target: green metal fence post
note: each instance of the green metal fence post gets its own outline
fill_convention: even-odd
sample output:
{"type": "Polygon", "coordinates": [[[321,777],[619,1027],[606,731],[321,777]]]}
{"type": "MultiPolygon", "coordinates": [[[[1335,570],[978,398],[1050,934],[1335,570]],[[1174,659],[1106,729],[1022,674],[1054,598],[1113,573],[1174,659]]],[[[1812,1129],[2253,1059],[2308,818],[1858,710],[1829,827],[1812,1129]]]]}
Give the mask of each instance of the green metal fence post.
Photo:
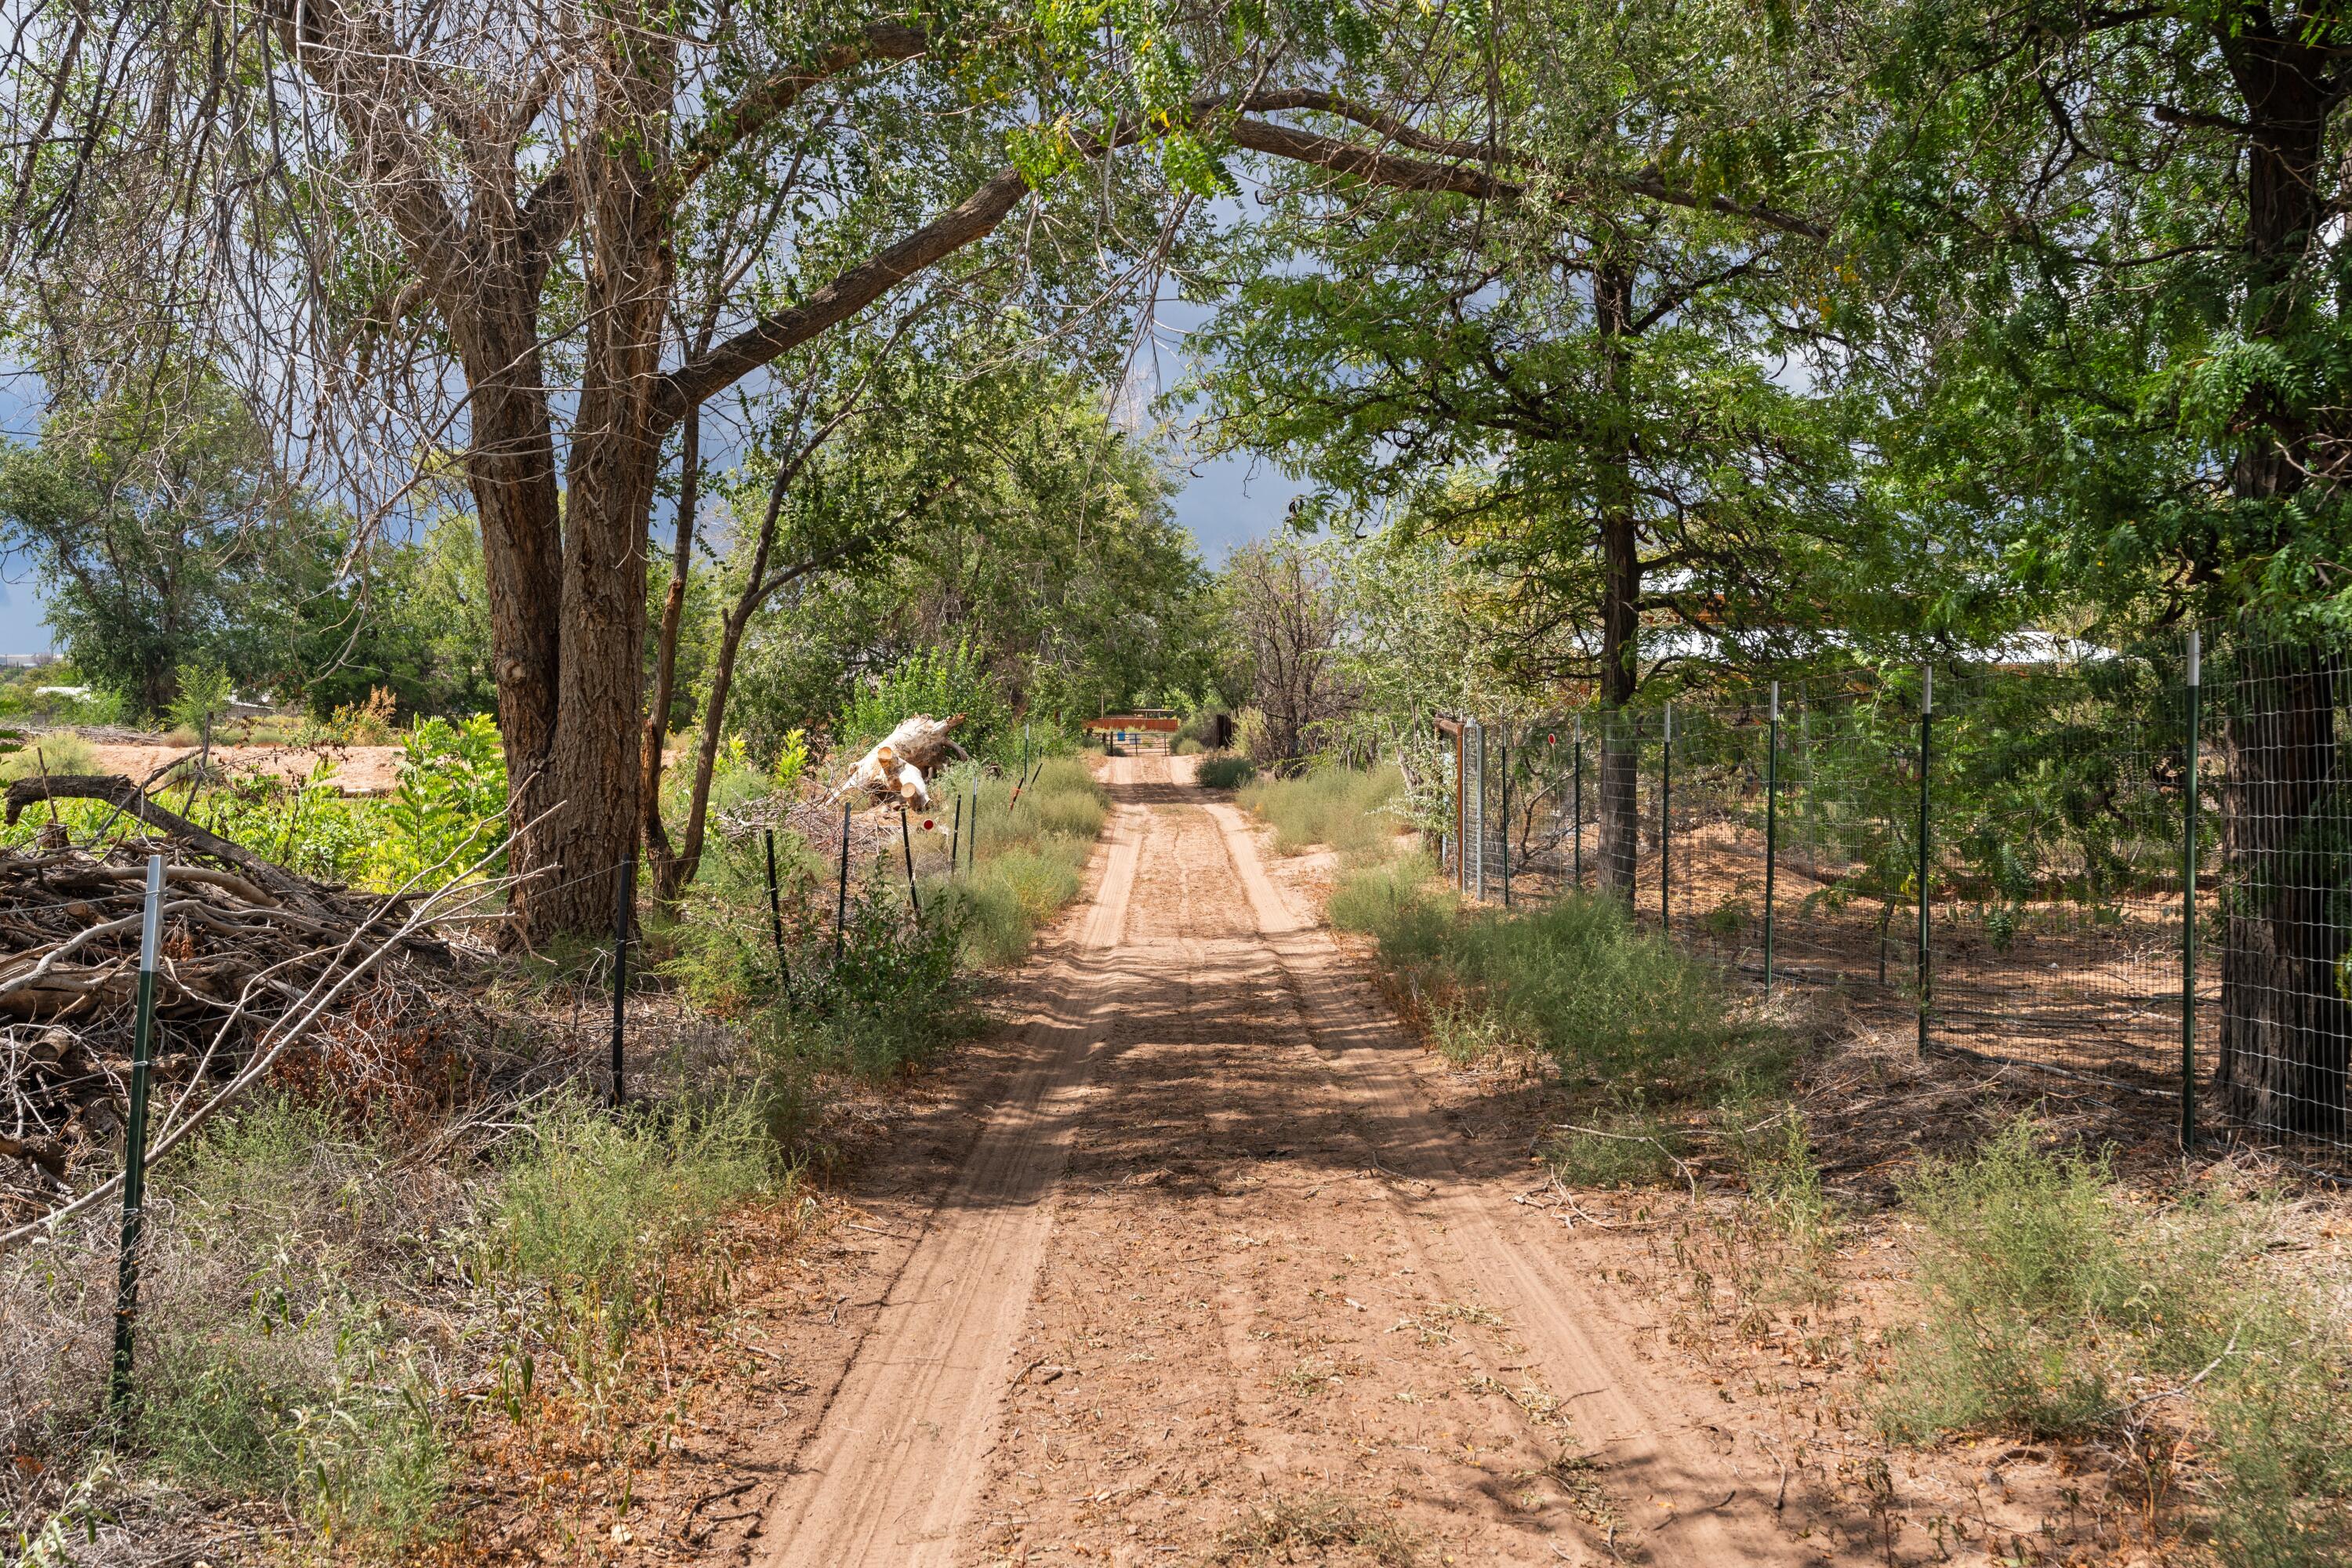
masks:
{"type": "Polygon", "coordinates": [[[1932,666],[1922,664],[1923,683],[1920,713],[1917,897],[1917,942],[1916,963],[1917,980],[1917,1046],[1923,1055],[1927,1048],[1929,1033],[1930,955],[1929,950],[1930,921],[1929,889],[1930,861],[1930,797],[1931,737],[1933,701],[1932,666]]]}
{"type": "Polygon", "coordinates": [[[632,854],[622,861],[616,906],[614,950],[614,993],[610,1050],[609,1107],[618,1109],[625,1100],[624,1062],[628,945],[634,899],[635,858],[632,854]]]}
{"type": "Polygon", "coordinates": [[[1573,878],[1575,887],[1580,890],[1582,873],[1582,803],[1584,771],[1580,716],[1573,721],[1572,737],[1574,780],[1572,816],[1573,826],[1573,878]]]}
{"type": "Polygon", "coordinates": [[[1773,982],[1774,897],[1777,852],[1777,760],[1780,715],[1780,684],[1776,679],[1770,683],[1766,775],[1767,800],[1766,843],[1767,858],[1764,887],[1763,953],[1763,979],[1765,993],[1769,995],[1773,982]]]}
{"type": "Polygon", "coordinates": [[[136,996],[134,1047],[126,1133],[119,1275],[110,1384],[110,1405],[119,1414],[129,1403],[139,1279],[139,1251],[142,1231],[147,1120],[153,1053],[154,979],[164,878],[164,858],[154,854],[148,861],[136,996]]]}
{"type": "Polygon", "coordinates": [[[2192,627],[2188,634],[2186,696],[2187,722],[2186,749],[2187,768],[2184,787],[2180,1111],[2179,1143],[2184,1152],[2193,1149],[2196,1138],[2195,1106],[2196,909],[2200,793],[2200,633],[2192,627]]]}
{"type": "Polygon", "coordinates": [[[1501,780],[1501,799],[1500,803],[1502,898],[1504,907],[1507,911],[1511,907],[1510,813],[1508,745],[1507,740],[1498,746],[1501,780]]]}
{"type": "MultiPolygon", "coordinates": [[[[852,806],[845,799],[843,805],[842,833],[838,871],[835,954],[835,965],[839,964],[844,955],[845,923],[845,912],[852,806]]],[[[975,828],[978,812],[975,808],[975,828]]]]}
{"type": "Polygon", "coordinates": [[[790,1010],[793,1005],[791,978],[781,918],[780,886],[772,828],[764,831],[766,856],[766,878],[772,921],[772,932],[786,1007],[790,1010]]]}
{"type": "Polygon", "coordinates": [[[1670,701],[1664,709],[1662,756],[1660,840],[1661,856],[1660,905],[1662,935],[1671,938],[1670,906],[1671,860],[1671,761],[1674,740],[1673,709],[1670,701]]]}
{"type": "Polygon", "coordinates": [[[902,805],[901,812],[902,847],[906,875],[908,886],[910,910],[914,919],[919,922],[922,916],[911,854],[911,839],[907,809],[902,805]]]}

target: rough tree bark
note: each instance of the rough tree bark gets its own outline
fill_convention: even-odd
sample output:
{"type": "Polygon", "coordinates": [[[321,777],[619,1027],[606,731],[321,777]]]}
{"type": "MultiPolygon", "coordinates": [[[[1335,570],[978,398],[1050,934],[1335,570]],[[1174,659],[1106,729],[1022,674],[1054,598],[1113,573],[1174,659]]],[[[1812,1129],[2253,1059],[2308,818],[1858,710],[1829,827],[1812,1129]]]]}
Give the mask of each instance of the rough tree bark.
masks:
{"type": "MultiPolygon", "coordinates": [[[[2267,646],[2250,644],[2225,719],[2224,852],[2237,895],[2229,900],[2222,958],[2222,1022],[2215,1079],[2230,1112],[2255,1126],[2284,1131],[2337,1133],[2345,1127],[2347,1053],[2352,1014],[2338,988],[2338,964],[2346,952],[2340,855],[2331,841],[2343,779],[2336,715],[2341,659],[2308,647],[2267,646]]],[[[2327,213],[2322,169],[2328,123],[2345,97],[2333,49],[2285,26],[2221,35],[2221,47],[2249,112],[2246,138],[2247,243],[2263,336],[2286,329],[2306,281],[2296,277],[2327,213]]],[[[2305,487],[2308,432],[2275,418],[2254,426],[2229,476],[2232,500],[2247,509],[2282,507],[2305,487]]]]}
{"type": "MultiPolygon", "coordinates": [[[[1600,691],[1602,731],[1599,786],[1600,879],[1604,891],[1632,907],[1639,831],[1637,792],[1639,745],[1629,710],[1637,688],[1638,615],[1642,572],[1632,471],[1633,456],[1622,433],[1603,433],[1596,445],[1612,456],[1604,467],[1600,526],[1603,572],[1600,691]]],[[[1594,272],[1593,304],[1604,375],[1611,393],[1622,393],[1628,353],[1626,340],[1633,317],[1633,274],[1628,266],[1608,261],[1594,272]]]]}

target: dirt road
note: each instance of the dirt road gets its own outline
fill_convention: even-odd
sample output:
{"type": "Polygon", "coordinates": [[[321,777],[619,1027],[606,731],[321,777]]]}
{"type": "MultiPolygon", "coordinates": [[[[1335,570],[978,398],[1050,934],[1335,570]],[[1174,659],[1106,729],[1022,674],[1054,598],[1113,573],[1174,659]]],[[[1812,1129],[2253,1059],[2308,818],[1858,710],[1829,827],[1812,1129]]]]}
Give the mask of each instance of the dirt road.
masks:
{"type": "Polygon", "coordinates": [[[1307,911],[1269,875],[1250,826],[1182,779],[1188,763],[1148,757],[1112,763],[1113,813],[1085,907],[1030,973],[1036,1009],[984,1124],[926,1213],[915,1210],[848,1364],[793,1452],[742,1556],[770,1565],[1249,1562],[1255,1545],[1305,1563],[1818,1563],[1774,1518],[1770,1469],[1717,1436],[1705,1384],[1641,1354],[1611,1299],[1586,1283],[1571,1236],[1522,1225],[1510,1199],[1531,1184],[1528,1167],[1475,1149],[1430,1101],[1421,1056],[1307,911]]]}

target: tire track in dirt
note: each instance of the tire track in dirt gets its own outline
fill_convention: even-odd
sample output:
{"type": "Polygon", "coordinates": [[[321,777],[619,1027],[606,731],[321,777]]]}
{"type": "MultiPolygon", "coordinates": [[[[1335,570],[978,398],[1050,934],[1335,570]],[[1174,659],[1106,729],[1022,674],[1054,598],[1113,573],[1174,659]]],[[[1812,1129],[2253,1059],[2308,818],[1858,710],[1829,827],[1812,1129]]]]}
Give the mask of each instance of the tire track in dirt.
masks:
{"type": "Polygon", "coordinates": [[[1058,1225],[1024,1331],[976,1540],[960,1542],[959,1563],[1082,1560],[1129,1564],[1214,1561],[1286,1510],[1346,1510],[1349,1527],[1305,1562],[1386,1563],[1380,1541],[1418,1542],[1416,1561],[1528,1565],[1606,1559],[1602,1531],[1586,1531],[1590,1480],[1558,1468],[1568,1439],[1521,1405],[1550,1409],[1507,1323],[1473,1302],[1449,1300],[1417,1221],[1393,1209],[1366,1146],[1301,1034],[1280,961],[1258,936],[1218,829],[1190,790],[1163,796],[1122,963],[1125,1005],[1057,1201],[1058,1225]]]}
{"type": "Polygon", "coordinates": [[[1568,1408],[1603,1461],[1610,1492],[1629,1503],[1654,1563],[1792,1563],[1811,1557],[1780,1528],[1755,1481],[1739,1474],[1711,1436],[1707,1413],[1651,1373],[1622,1341],[1593,1330],[1609,1321],[1603,1302],[1555,1258],[1505,1237],[1492,1207],[1501,1200],[1464,1175],[1450,1150],[1456,1142],[1401,1058],[1409,1039],[1318,921],[1300,918],[1265,868],[1255,832],[1236,807],[1210,805],[1262,942],[1277,957],[1316,1044],[1329,1088],[1353,1109],[1385,1165],[1423,1190],[1384,1183],[1398,1209],[1441,1227],[1476,1293],[1506,1313],[1554,1382],[1568,1390],[1568,1408]]]}
{"type": "MultiPolygon", "coordinates": [[[[1009,1376],[1009,1357],[1053,1224],[1050,1199],[1068,1155],[1084,1092],[1120,981],[1113,956],[1122,940],[1149,819],[1139,812],[1115,806],[1107,828],[1107,861],[1073,949],[1037,973],[1051,999],[1028,1034],[1033,1058],[1018,1071],[892,1284],[883,1306],[751,1543],[756,1559],[773,1567],[946,1563],[994,1434],[994,1412],[1009,1376]]],[[[1109,780],[1123,783],[1134,764],[1115,763],[1109,780]]]]}

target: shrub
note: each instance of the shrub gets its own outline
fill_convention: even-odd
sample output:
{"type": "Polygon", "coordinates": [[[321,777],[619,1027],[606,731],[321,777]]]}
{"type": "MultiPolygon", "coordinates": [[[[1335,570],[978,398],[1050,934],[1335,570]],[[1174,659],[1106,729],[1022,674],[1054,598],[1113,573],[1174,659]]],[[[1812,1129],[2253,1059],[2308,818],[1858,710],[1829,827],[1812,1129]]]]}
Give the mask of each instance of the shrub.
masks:
{"type": "Polygon", "coordinates": [[[1019,725],[981,650],[966,640],[950,647],[922,648],[855,693],[843,706],[834,727],[841,752],[854,758],[908,717],[920,712],[943,720],[961,712],[966,719],[956,739],[972,756],[1010,765],[1020,746],[1019,725]]]}
{"type": "Polygon", "coordinates": [[[167,716],[175,731],[182,732],[208,748],[220,721],[229,714],[234,685],[226,668],[216,662],[198,661],[179,664],[175,677],[176,694],[168,706],[167,716]]]}
{"type": "Polygon", "coordinates": [[[582,1345],[615,1350],[645,1318],[661,1264],[687,1247],[724,1210],[763,1189],[770,1178],[769,1145],[756,1097],[741,1092],[631,1120],[616,1119],[576,1096],[556,1099],[534,1118],[511,1145],[493,1222],[493,1254],[507,1273],[539,1288],[547,1309],[580,1331],[582,1345]]]}
{"type": "Polygon", "coordinates": [[[828,971],[823,988],[803,1014],[797,1049],[818,1062],[870,1081],[883,1079],[927,1058],[940,1047],[971,1033],[980,1021],[969,1004],[970,985],[958,963],[963,942],[961,911],[950,902],[930,901],[920,922],[908,921],[898,884],[885,875],[870,882],[852,901],[841,960],[828,971]]]}
{"type": "Polygon", "coordinates": [[[1328,902],[1328,915],[1335,926],[1377,938],[1381,964],[1395,971],[1433,963],[1444,951],[1458,915],[1459,902],[1452,889],[1437,881],[1438,867],[1427,854],[1419,851],[1355,868],[1341,877],[1328,902]]]}
{"type": "Polygon", "coordinates": [[[52,775],[95,773],[99,771],[96,748],[84,737],[70,731],[54,730],[24,735],[21,749],[0,755],[0,783],[47,773],[52,775]]]}
{"type": "Polygon", "coordinates": [[[1685,1152],[1685,1140],[1681,1131],[1642,1106],[1637,1093],[1622,1108],[1598,1116],[1587,1127],[1570,1127],[1548,1145],[1551,1167],[1562,1181],[1577,1186],[1602,1188],[1654,1186],[1673,1180],[1679,1170],[1677,1162],[1685,1152]]]}
{"type": "Polygon", "coordinates": [[[1274,826],[1276,852],[1294,855],[1314,845],[1327,845],[1345,854],[1364,855],[1391,843],[1401,824],[1388,807],[1403,792],[1402,775],[1391,765],[1371,769],[1320,768],[1295,779],[1260,780],[1242,788],[1239,803],[1274,826]]]}
{"type": "Polygon", "coordinates": [[[2196,1399],[2210,1441],[2205,1467],[2217,1556],[2234,1568],[2339,1563],[2352,1540],[2352,1357],[2322,1303],[2262,1266],[2266,1233],[2259,1209],[2209,1199],[2151,1214],[2131,1208],[2116,1191],[2105,1158],[2042,1150],[2032,1124],[2021,1120],[1971,1157],[1928,1163],[1901,1192],[1929,1238],[1918,1262],[1927,1321],[1899,1347],[1898,1363],[1877,1403],[1878,1421],[1890,1436],[1915,1441],[1958,1430],[2083,1437],[2147,1420],[2145,1388],[2196,1399]]]}
{"type": "MultiPolygon", "coordinates": [[[[508,784],[507,772],[496,724],[488,714],[474,714],[456,724],[436,716],[418,723],[404,737],[396,790],[383,808],[383,832],[370,864],[371,880],[389,891],[418,879],[425,889],[436,888],[464,873],[504,837],[508,784]]],[[[504,868],[502,854],[482,868],[493,876],[504,868]]]]}
{"type": "Polygon", "coordinates": [[[1208,757],[1199,765],[1195,780],[1201,787],[1215,789],[1234,789],[1249,782],[1255,774],[1255,764],[1246,758],[1228,753],[1217,753],[1208,757]]]}

